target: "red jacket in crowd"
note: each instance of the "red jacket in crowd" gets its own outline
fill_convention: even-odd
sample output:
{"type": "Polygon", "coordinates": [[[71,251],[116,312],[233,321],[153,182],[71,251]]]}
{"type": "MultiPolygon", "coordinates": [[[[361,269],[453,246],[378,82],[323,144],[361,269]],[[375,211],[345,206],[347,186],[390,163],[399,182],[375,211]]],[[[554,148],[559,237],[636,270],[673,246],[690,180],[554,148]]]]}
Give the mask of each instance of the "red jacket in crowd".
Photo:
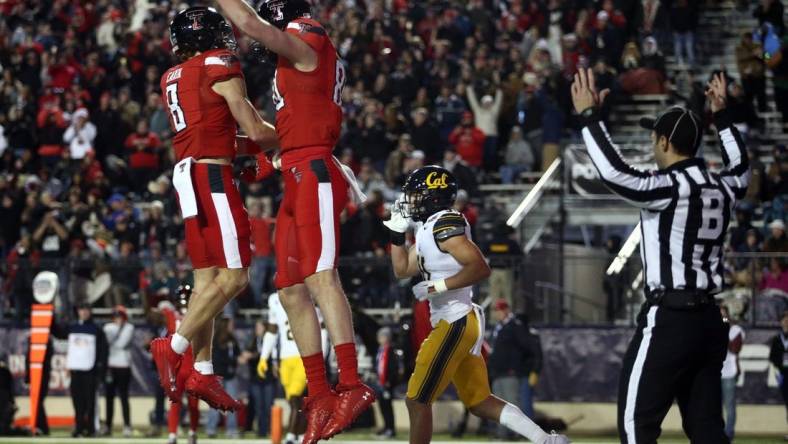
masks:
{"type": "Polygon", "coordinates": [[[458,153],[467,164],[473,167],[481,167],[483,158],[483,147],[486,136],[478,127],[469,127],[457,126],[449,136],[449,143],[453,145],[458,153]]]}
{"type": "Polygon", "coordinates": [[[157,169],[159,166],[159,159],[157,151],[161,143],[159,138],[155,133],[149,132],[145,134],[140,134],[136,132],[131,134],[126,138],[125,145],[127,149],[132,150],[132,152],[129,156],[129,168],[138,168],[157,169]]]}

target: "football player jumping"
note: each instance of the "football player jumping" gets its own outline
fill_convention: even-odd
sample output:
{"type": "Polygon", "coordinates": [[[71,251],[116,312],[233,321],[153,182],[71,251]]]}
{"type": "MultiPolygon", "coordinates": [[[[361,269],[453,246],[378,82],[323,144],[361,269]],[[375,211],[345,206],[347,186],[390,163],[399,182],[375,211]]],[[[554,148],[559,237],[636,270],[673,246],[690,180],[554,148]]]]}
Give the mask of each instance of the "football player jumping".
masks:
{"type": "MultiPolygon", "coordinates": [[[[259,15],[244,0],[218,0],[219,4],[232,22],[245,33],[265,47],[277,63],[273,84],[273,98],[276,110],[276,124],[284,185],[284,196],[276,221],[275,246],[277,269],[275,283],[293,330],[294,337],[305,368],[309,395],[304,404],[308,423],[303,442],[309,444],[332,437],[347,427],[375,401],[374,391],[362,383],[357,372],[357,357],[350,309],[336,270],[339,247],[339,217],[349,198],[349,189],[355,182],[331,155],[339,136],[342,117],[341,98],[345,77],[345,69],[325,29],[311,17],[309,4],[303,0],[264,0],[259,7],[259,15]],[[311,296],[322,311],[335,350],[339,371],[339,382],[333,391],[328,383],[321,348],[320,326],[311,296]]],[[[265,155],[258,157],[258,179],[274,171],[270,161],[265,155]]]]}
{"type": "Polygon", "coordinates": [[[236,121],[252,142],[259,146],[277,147],[277,140],[274,128],[263,120],[247,98],[246,87],[239,60],[234,52],[236,46],[231,27],[215,9],[206,7],[192,7],[177,13],[169,27],[174,53],[184,61],[165,72],[161,80],[163,99],[170,112],[170,122],[174,132],[173,145],[177,162],[173,174],[173,180],[184,222],[187,248],[194,270],[194,289],[187,312],[173,335],[152,341],[151,350],[157,367],[162,388],[173,402],[179,402],[181,394],[179,376],[185,373],[188,377],[183,385],[186,391],[219,410],[235,410],[241,405],[224,391],[219,378],[212,373],[211,350],[214,317],[248,284],[248,267],[250,263],[250,224],[241,197],[232,177],[232,161],[236,154],[236,121]],[[182,372],[183,356],[191,344],[194,354],[194,367],[182,372]]]}
{"type": "Polygon", "coordinates": [[[426,166],[415,171],[407,178],[403,188],[403,195],[391,208],[391,218],[384,222],[391,232],[393,272],[399,279],[421,275],[424,280],[413,287],[414,296],[420,301],[429,300],[432,330],[419,349],[413,373],[408,383],[406,403],[410,418],[410,444],[426,444],[432,440],[432,402],[445,390],[449,383],[453,383],[463,404],[476,416],[499,423],[537,444],[565,444],[570,442],[564,435],[547,434],[517,407],[491,394],[486,365],[481,355],[485,324],[483,309],[472,302],[473,293],[472,286],[487,278],[491,272],[483,255],[471,239],[469,224],[462,214],[452,209],[458,190],[457,182],[451,172],[438,166],[426,166]],[[415,233],[415,244],[409,248],[405,246],[405,234],[409,227],[409,218],[418,223],[415,233]]]}

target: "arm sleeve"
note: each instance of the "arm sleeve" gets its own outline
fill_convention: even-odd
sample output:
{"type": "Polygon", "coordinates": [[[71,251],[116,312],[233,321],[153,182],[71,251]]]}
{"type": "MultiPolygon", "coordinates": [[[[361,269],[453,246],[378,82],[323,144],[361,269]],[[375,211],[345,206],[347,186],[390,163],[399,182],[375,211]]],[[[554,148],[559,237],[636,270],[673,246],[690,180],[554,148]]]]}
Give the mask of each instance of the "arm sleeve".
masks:
{"type": "MultiPolygon", "coordinates": [[[[263,337],[263,340],[260,352],[260,360],[268,360],[276,344],[277,334],[266,332],[263,337]]],[[[278,334],[282,334],[281,332],[278,334]]]]}
{"type": "Polygon", "coordinates": [[[69,143],[75,138],[76,134],[75,127],[71,124],[65,131],[63,136],[63,140],[65,143],[69,143]]]}
{"type": "Polygon", "coordinates": [[[656,172],[654,173],[638,170],[627,164],[623,159],[617,147],[613,144],[605,126],[597,117],[592,117],[582,131],[583,138],[593,163],[604,183],[615,193],[630,201],[635,205],[642,208],[653,210],[661,210],[666,208],[671,201],[674,193],[674,185],[670,174],[656,172]]]}
{"type": "Polygon", "coordinates": [[[745,146],[737,129],[733,124],[728,111],[724,109],[714,114],[714,122],[718,132],[722,147],[721,153],[725,169],[720,176],[723,182],[730,187],[737,199],[743,198],[746,193],[750,174],[748,156],[745,146]]]}
{"type": "Polygon", "coordinates": [[[465,235],[466,221],[463,215],[454,212],[444,214],[437,220],[433,226],[433,235],[437,244],[454,236],[465,235]]]}
{"type": "Polygon", "coordinates": [[[500,112],[502,106],[503,100],[503,93],[501,89],[496,89],[495,97],[494,100],[493,109],[494,113],[497,117],[500,112]]]}
{"type": "Polygon", "coordinates": [[[205,57],[204,61],[205,67],[205,74],[208,81],[209,85],[219,82],[227,80],[233,77],[243,77],[239,58],[229,50],[222,50],[205,57]]]}
{"type": "Polygon", "coordinates": [[[270,324],[278,325],[277,312],[276,306],[277,306],[279,302],[277,300],[278,297],[276,293],[269,295],[268,302],[268,318],[267,323],[270,324]]]}
{"type": "Polygon", "coordinates": [[[319,53],[322,49],[328,37],[326,30],[315,22],[300,20],[289,22],[285,30],[286,33],[293,35],[303,41],[314,50],[319,53]]]}
{"type": "Polygon", "coordinates": [[[85,124],[83,135],[87,140],[88,142],[92,144],[96,136],[97,132],[96,126],[90,122],[89,122],[85,124]]]}

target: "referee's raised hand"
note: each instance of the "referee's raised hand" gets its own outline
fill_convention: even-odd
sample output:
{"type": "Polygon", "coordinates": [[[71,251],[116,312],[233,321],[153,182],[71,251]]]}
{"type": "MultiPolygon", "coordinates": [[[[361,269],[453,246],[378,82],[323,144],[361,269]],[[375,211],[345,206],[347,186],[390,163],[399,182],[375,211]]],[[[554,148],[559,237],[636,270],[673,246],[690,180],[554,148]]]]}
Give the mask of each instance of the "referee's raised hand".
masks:
{"type": "Polygon", "coordinates": [[[716,113],[716,112],[725,108],[727,95],[727,80],[724,73],[721,72],[714,75],[710,82],[708,84],[705,94],[709,99],[712,112],[716,113]]]}
{"type": "Polygon", "coordinates": [[[600,106],[611,91],[607,89],[597,93],[593,71],[594,70],[590,69],[579,69],[574,76],[574,80],[571,87],[572,98],[575,110],[579,114],[588,109],[600,106]]]}

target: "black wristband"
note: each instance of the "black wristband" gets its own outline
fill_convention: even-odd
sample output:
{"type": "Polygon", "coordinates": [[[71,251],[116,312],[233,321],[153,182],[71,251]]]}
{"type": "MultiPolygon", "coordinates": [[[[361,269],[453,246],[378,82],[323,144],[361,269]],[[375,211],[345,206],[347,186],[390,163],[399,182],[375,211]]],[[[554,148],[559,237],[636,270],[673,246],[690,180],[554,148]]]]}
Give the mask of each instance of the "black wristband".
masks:
{"type": "Polygon", "coordinates": [[[596,122],[602,119],[601,118],[598,111],[596,107],[592,106],[585,109],[579,114],[579,118],[582,126],[584,127],[596,122]]]}
{"type": "Polygon", "coordinates": [[[394,230],[389,230],[390,238],[390,242],[394,245],[398,246],[402,246],[404,245],[406,240],[406,236],[405,233],[401,233],[393,231],[394,230]]]}

